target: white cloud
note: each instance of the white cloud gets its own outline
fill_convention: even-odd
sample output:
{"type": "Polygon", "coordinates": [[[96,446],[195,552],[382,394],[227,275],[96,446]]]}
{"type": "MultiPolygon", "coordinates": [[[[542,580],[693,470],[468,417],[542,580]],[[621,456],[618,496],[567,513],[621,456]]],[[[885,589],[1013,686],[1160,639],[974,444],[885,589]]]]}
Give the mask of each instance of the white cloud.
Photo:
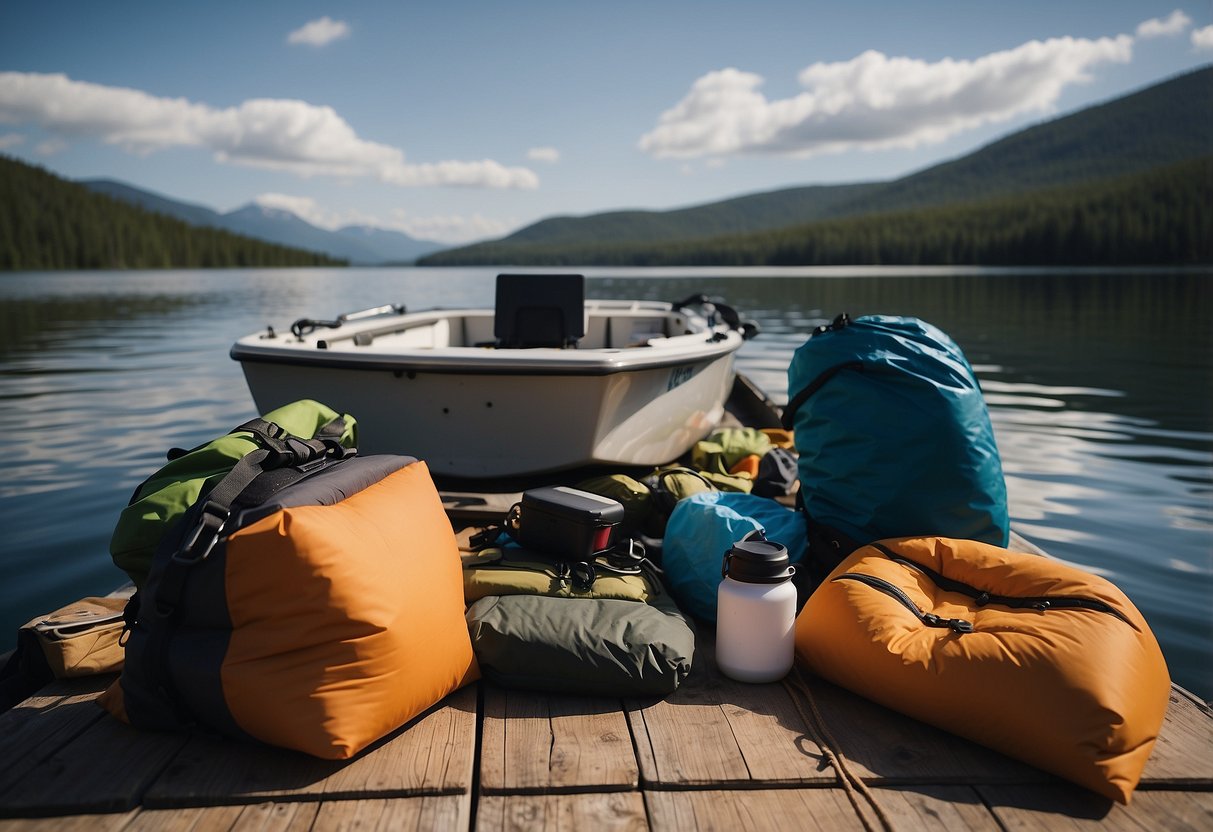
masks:
{"type": "Polygon", "coordinates": [[[527,150],[527,158],[534,161],[541,161],[551,163],[555,163],[559,161],[560,157],[559,151],[553,147],[537,147],[527,150]]]}
{"type": "Polygon", "coordinates": [[[402,209],[396,209],[390,218],[386,219],[355,209],[332,210],[321,205],[314,198],[278,193],[264,193],[254,198],[253,202],[262,207],[288,211],[318,227],[332,231],[352,224],[403,232],[416,239],[454,245],[503,236],[518,227],[518,222],[490,219],[476,213],[470,216],[454,215],[438,215],[426,217],[411,216],[402,209]]]}
{"type": "Polygon", "coordinates": [[[909,147],[942,141],[955,133],[1025,113],[1049,111],[1067,85],[1089,80],[1089,68],[1105,62],[1127,62],[1132,58],[1131,36],[1090,40],[1066,37],[1028,43],[970,61],[946,59],[934,63],[868,51],[846,62],[812,64],[798,75],[805,91],[788,99],[768,100],[759,90],[763,77],[733,68],[714,71],[696,80],[683,100],[660,116],[658,125],[639,140],[639,148],[657,158],[766,154],[799,157],[846,150],[909,147]]]}
{"type": "Polygon", "coordinates": [[[47,157],[57,155],[68,149],[69,143],[60,138],[56,137],[52,137],[39,142],[34,149],[38,155],[47,157]]]}
{"type": "Polygon", "coordinates": [[[1178,35],[1185,31],[1192,22],[1190,18],[1180,9],[1176,9],[1166,18],[1156,18],[1145,21],[1138,26],[1136,30],[1137,36],[1144,39],[1178,35]]]}
{"type": "Polygon", "coordinates": [[[518,223],[492,219],[476,214],[470,216],[454,215],[440,215],[425,217],[410,216],[403,209],[397,209],[389,220],[357,210],[331,210],[319,204],[314,198],[278,193],[264,193],[254,198],[253,202],[262,207],[288,211],[317,227],[332,230],[351,225],[360,225],[403,232],[414,238],[452,245],[503,236],[515,228],[518,223]]]}
{"type": "Polygon", "coordinates": [[[1194,47],[1201,50],[1209,49],[1213,49],[1213,25],[1194,30],[1191,34],[1191,41],[1194,47]]]}
{"type": "Polygon", "coordinates": [[[0,135],[0,150],[7,150],[18,146],[24,143],[26,137],[18,133],[11,133],[0,135]]]}
{"type": "Polygon", "coordinates": [[[426,217],[411,217],[402,212],[397,212],[396,218],[388,225],[415,238],[448,244],[461,244],[484,239],[501,237],[509,233],[517,227],[517,222],[489,218],[476,214],[470,216],[454,215],[441,215],[426,217]]]}
{"type": "Polygon", "coordinates": [[[399,186],[456,186],[530,189],[538,186],[538,177],[526,167],[507,167],[491,160],[408,163],[401,149],[361,139],[334,109],[293,99],[254,99],[222,110],[180,98],[159,98],[138,90],[75,81],[62,74],[0,72],[0,124],[34,123],[62,137],[93,137],[141,154],[172,147],[199,147],[209,149],[220,162],[285,171],[300,176],[368,177],[399,186]]]}
{"type": "Polygon", "coordinates": [[[336,40],[348,37],[350,33],[350,26],[345,21],[335,21],[326,16],[309,22],[300,28],[291,32],[287,38],[289,44],[302,44],[319,47],[324,46],[336,40]]]}
{"type": "Polygon", "coordinates": [[[340,222],[331,214],[321,209],[316,200],[310,197],[294,196],[277,193],[265,193],[255,197],[253,201],[256,205],[267,208],[288,211],[316,226],[332,230],[340,226],[340,222]]]}

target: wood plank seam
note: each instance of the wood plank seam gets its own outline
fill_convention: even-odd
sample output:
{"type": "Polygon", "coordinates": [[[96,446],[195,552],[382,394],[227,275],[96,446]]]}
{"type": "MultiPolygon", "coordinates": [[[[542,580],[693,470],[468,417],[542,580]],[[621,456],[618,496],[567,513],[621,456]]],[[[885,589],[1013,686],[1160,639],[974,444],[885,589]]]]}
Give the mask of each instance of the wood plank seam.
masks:
{"type": "Polygon", "coordinates": [[[482,680],[475,683],[476,689],[475,725],[472,768],[469,787],[468,828],[469,832],[477,828],[477,820],[481,791],[481,778],[483,750],[485,711],[485,685],[482,680]]]}

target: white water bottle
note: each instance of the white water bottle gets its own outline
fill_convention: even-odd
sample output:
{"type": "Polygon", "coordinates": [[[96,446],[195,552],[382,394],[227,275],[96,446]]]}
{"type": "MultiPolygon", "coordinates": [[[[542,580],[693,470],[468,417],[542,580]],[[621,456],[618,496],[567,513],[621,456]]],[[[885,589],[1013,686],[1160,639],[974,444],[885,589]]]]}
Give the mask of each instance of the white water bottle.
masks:
{"type": "Polygon", "coordinates": [[[767,541],[759,529],[733,545],[723,557],[722,580],[718,589],[716,656],[720,670],[735,680],[755,683],[777,681],[788,673],[794,661],[794,630],[797,596],[795,587],[790,581],[796,569],[790,565],[786,548],[777,542],[767,541]]]}

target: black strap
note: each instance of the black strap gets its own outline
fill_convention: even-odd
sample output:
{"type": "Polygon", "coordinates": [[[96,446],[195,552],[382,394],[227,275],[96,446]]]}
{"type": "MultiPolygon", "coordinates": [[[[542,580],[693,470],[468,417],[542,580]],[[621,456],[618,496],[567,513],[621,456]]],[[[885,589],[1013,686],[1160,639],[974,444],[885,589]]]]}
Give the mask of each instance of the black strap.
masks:
{"type": "Polygon", "coordinates": [[[785,406],[782,416],[783,427],[788,430],[793,430],[797,410],[828,381],[843,370],[864,370],[865,366],[860,360],[840,363],[823,371],[807,386],[793,396],[785,406]]]}
{"type": "MultiPolygon", "coordinates": [[[[796,411],[810,397],[830,378],[843,368],[863,369],[862,362],[856,361],[841,364],[823,371],[816,379],[794,396],[785,407],[782,419],[783,427],[788,430],[792,429],[796,411]]],[[[830,332],[838,331],[850,326],[853,322],[848,313],[844,312],[836,316],[831,323],[818,326],[814,329],[809,338],[830,332]]]]}
{"type": "Polygon", "coordinates": [[[340,440],[344,433],[346,428],[346,422],[343,417],[338,416],[321,427],[315,434],[314,438],[323,440],[330,439],[340,440]]]}
{"type": "Polygon", "coordinates": [[[165,569],[151,605],[152,614],[167,620],[174,616],[180,603],[189,569],[209,556],[223,531],[229,516],[232,503],[255,478],[274,465],[270,461],[284,458],[268,449],[259,449],[244,456],[210,492],[200,506],[181,545],[171,557],[165,569]]]}
{"type": "Polygon", "coordinates": [[[305,441],[291,437],[284,442],[274,441],[281,449],[262,448],[245,455],[211,490],[202,502],[191,509],[181,544],[170,557],[152,597],[134,607],[134,615],[148,615],[157,619],[147,627],[147,659],[164,697],[184,721],[175,685],[169,670],[168,653],[172,635],[176,628],[187,582],[192,568],[209,557],[222,536],[233,508],[249,491],[255,491],[259,502],[311,474],[356,453],[353,449],[340,448],[340,453],[332,453],[330,445],[318,440],[305,441]],[[268,477],[272,481],[261,487],[268,477]]]}

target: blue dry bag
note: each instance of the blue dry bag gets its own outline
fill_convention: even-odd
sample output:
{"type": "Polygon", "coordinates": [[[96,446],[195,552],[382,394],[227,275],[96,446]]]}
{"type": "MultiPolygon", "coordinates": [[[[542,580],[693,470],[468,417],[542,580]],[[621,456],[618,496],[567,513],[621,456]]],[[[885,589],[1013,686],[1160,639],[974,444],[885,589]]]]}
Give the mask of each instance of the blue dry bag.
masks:
{"type": "Polygon", "coordinates": [[[794,429],[802,500],[810,527],[811,570],[818,581],[854,548],[879,539],[909,536],[939,536],[977,540],[1006,547],[1009,531],[1005,481],[985,401],[968,361],[953,340],[938,328],[915,318],[883,316],[840,317],[830,325],[819,327],[796,352],[789,367],[789,401],[784,414],[785,428],[794,429]]]}
{"type": "Polygon", "coordinates": [[[804,515],[768,498],[742,493],[712,491],[695,494],[677,501],[668,521],[663,542],[662,566],[667,583],[683,609],[699,619],[710,622],[716,621],[718,587],[720,583],[724,556],[733,544],[755,530],[762,530],[767,539],[780,543],[787,548],[791,563],[802,560],[807,547],[804,515]]]}

